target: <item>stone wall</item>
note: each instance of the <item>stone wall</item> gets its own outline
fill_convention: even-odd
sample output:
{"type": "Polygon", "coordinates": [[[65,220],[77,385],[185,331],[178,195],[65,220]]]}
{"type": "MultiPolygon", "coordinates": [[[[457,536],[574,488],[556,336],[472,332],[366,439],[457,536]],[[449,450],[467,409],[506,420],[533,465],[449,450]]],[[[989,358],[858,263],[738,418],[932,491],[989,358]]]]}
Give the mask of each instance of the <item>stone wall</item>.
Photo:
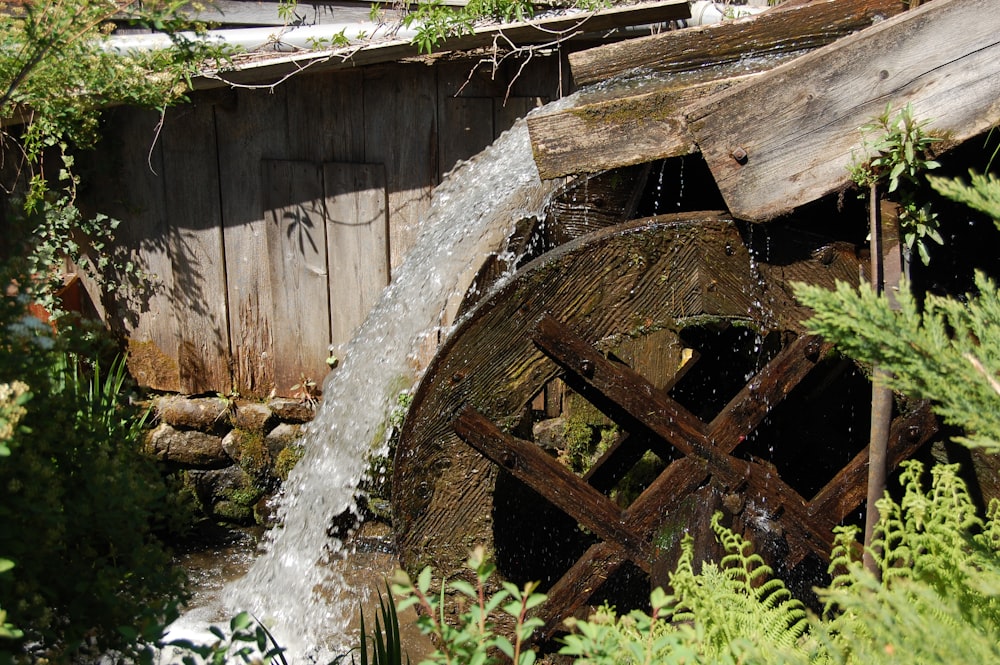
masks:
{"type": "Polygon", "coordinates": [[[186,489],[191,492],[203,512],[213,519],[242,524],[267,523],[269,518],[268,502],[302,454],[304,427],[315,415],[315,404],[292,399],[278,398],[265,402],[234,400],[221,397],[190,398],[176,395],[155,397],[152,404],[155,420],[146,442],[149,453],[182,475],[186,489]]]}

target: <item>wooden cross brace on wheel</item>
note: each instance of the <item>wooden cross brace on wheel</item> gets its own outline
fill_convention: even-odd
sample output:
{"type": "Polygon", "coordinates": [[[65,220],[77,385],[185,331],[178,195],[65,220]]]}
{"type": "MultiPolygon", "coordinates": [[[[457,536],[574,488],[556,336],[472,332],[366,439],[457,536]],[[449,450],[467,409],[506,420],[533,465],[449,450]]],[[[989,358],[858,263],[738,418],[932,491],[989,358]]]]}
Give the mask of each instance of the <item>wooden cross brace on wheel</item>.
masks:
{"type": "MultiPolygon", "coordinates": [[[[749,494],[767,504],[769,517],[787,524],[783,531],[788,545],[788,566],[793,566],[811,552],[826,558],[832,549],[832,529],[864,500],[867,450],[861,451],[809,501],[781,479],[774,467],[732,455],[738,446],[820,361],[831,347],[815,337],[799,336],[785,347],[737,393],[711,422],[706,423],[626,365],[612,361],[568,327],[546,313],[531,332],[532,342],[563,369],[566,382],[596,391],[613,406],[609,418],[636,423],[680,453],[629,506],[623,510],[587,481],[599,476],[600,467],[614,464],[615,457],[624,454],[626,437],[621,438],[586,477],[580,477],[532,443],[510,435],[468,405],[460,409],[451,424],[455,432],[473,448],[520,480],[602,540],[591,546],[553,586],[541,611],[545,623],[540,636],[548,639],[558,628],[561,621],[585,604],[607,578],[628,560],[649,573],[659,553],[651,541],[667,514],[708,479],[726,492],[749,494]]],[[[891,463],[895,465],[915,452],[935,428],[930,411],[922,409],[894,423],[890,437],[891,463]]]]}

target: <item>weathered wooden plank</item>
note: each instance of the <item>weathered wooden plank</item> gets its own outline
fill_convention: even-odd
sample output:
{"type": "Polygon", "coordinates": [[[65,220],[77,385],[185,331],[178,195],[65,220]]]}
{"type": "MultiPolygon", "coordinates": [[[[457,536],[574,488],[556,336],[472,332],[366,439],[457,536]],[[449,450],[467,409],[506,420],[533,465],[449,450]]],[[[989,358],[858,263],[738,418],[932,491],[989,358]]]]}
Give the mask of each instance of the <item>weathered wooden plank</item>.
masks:
{"type": "Polygon", "coordinates": [[[699,148],[687,128],[686,107],[714,94],[742,84],[760,74],[851,31],[870,25],[875,16],[897,12],[901,3],[884,0],[851,0],[845,3],[821,0],[784,9],[772,10],[747,19],[641,38],[572,54],[569,58],[582,64],[585,82],[593,82],[588,76],[609,76],[622,67],[646,66],[672,76],[662,76],[660,82],[624,85],[625,93],[598,94],[599,100],[560,111],[529,118],[534,155],[542,178],[552,178],[575,173],[585,173],[692,153],[699,148]]]}
{"type": "Polygon", "coordinates": [[[284,87],[270,93],[263,91],[240,91],[231,104],[216,107],[219,160],[221,165],[219,194],[222,210],[230,311],[230,334],[233,359],[234,390],[243,395],[266,396],[274,387],[274,355],[272,351],[272,305],[262,189],[256,184],[261,182],[261,158],[283,156],[287,123],[284,87]]]}
{"type": "Polygon", "coordinates": [[[929,120],[929,127],[958,142],[977,134],[1000,122],[1000,17],[990,0],[937,0],[876,25],[777,68],[751,82],[716,95],[692,109],[687,120],[733,215],[750,220],[767,220],[849,184],[849,168],[863,139],[858,128],[885,110],[887,104],[896,109],[912,103],[917,119],[929,120]]]}
{"type": "Polygon", "coordinates": [[[387,187],[389,192],[388,204],[390,265],[393,269],[400,264],[416,238],[420,218],[430,205],[432,189],[437,183],[438,162],[437,143],[438,125],[436,115],[436,80],[434,70],[421,64],[409,64],[386,68],[374,68],[365,71],[363,95],[368,100],[406,100],[406,104],[386,102],[381,113],[367,113],[365,119],[365,158],[368,163],[385,163],[387,187]]]}
{"type": "Polygon", "coordinates": [[[216,148],[214,107],[210,104],[190,104],[170,109],[166,115],[161,138],[163,145],[163,173],[166,211],[171,226],[166,239],[174,276],[173,287],[170,292],[172,309],[177,313],[179,338],[177,351],[182,391],[192,394],[212,391],[227,394],[231,391],[230,357],[226,274],[223,247],[221,210],[218,196],[219,178],[216,148]]]}
{"type": "Polygon", "coordinates": [[[330,344],[336,347],[346,344],[363,321],[389,281],[387,198],[384,167],[379,164],[324,164],[327,248],[329,259],[330,344]]]}
{"type": "MultiPolygon", "coordinates": [[[[580,173],[589,173],[697,152],[698,146],[688,130],[685,115],[689,104],[749,80],[752,73],[728,78],[724,69],[708,68],[699,72],[699,76],[711,79],[718,75],[722,78],[680,87],[676,81],[665,81],[660,89],[597,102],[555,112],[535,115],[527,119],[532,142],[533,153],[540,176],[545,179],[580,173]]],[[[759,66],[770,66],[778,61],[758,61],[759,66]]]]}
{"type": "Polygon", "coordinates": [[[469,445],[529,486],[559,508],[604,539],[614,541],[628,550],[636,563],[647,568],[652,552],[647,541],[623,525],[621,511],[606,497],[588,485],[566,467],[550,457],[536,445],[504,433],[493,423],[472,408],[468,407],[459,412],[451,426],[469,445]]]}
{"type": "Polygon", "coordinates": [[[266,160],[262,164],[262,180],[266,237],[269,262],[272,311],[271,326],[274,361],[274,383],[279,394],[289,394],[293,386],[301,385],[306,378],[320,384],[328,369],[325,363],[330,337],[326,224],[323,197],[323,172],[316,163],[266,160]]]}
{"type": "Polygon", "coordinates": [[[307,76],[295,77],[284,84],[287,103],[287,116],[294,130],[289,132],[284,154],[291,158],[314,162],[365,163],[365,148],[364,125],[365,105],[359,92],[362,88],[363,74],[357,70],[331,72],[324,76],[307,76]]]}
{"type": "Polygon", "coordinates": [[[461,160],[467,160],[489,145],[494,140],[493,113],[493,99],[482,97],[445,97],[440,100],[439,107],[440,126],[439,137],[439,180],[461,160]]]}
{"type": "Polygon", "coordinates": [[[667,32],[585,50],[570,54],[569,59],[574,82],[579,86],[605,80],[626,71],[638,68],[660,72],[679,72],[761,56],[769,56],[787,52],[799,52],[816,48],[901,11],[904,5],[898,0],[817,0],[813,2],[778,7],[754,16],[711,25],[667,32]]]}
{"type": "MultiPolygon", "coordinates": [[[[162,142],[153,142],[159,118],[156,112],[122,108],[111,110],[119,140],[108,143],[106,159],[120,165],[114,180],[106,184],[106,191],[118,192],[118,196],[102,197],[100,212],[128,221],[117,229],[116,242],[125,255],[149,276],[149,285],[131,292],[119,292],[108,306],[108,325],[127,342],[129,371],[140,385],[159,390],[181,391],[181,380],[177,353],[180,336],[179,326],[171,298],[174,287],[174,274],[165,239],[170,233],[163,184],[162,142]]],[[[127,275],[119,275],[120,283],[136,286],[127,275]]],[[[92,291],[91,296],[99,299],[98,292],[92,291]]]]}

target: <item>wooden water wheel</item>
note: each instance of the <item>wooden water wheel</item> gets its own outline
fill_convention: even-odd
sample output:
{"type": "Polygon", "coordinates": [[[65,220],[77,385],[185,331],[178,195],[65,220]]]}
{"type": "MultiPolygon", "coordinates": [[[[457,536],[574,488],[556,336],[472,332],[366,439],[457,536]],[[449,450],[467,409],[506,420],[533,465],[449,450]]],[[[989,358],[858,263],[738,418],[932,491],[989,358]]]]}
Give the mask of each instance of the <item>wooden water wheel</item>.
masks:
{"type": "MultiPolygon", "coordinates": [[[[394,461],[393,502],[397,543],[404,567],[415,571],[429,564],[445,577],[461,571],[470,549],[479,543],[493,549],[501,573],[511,580],[542,579],[550,598],[542,609],[547,636],[579,608],[619,589],[661,583],[685,531],[709,549],[708,519],[714,510],[722,510],[730,525],[766,546],[765,555],[780,572],[830,555],[833,526],[852,517],[865,497],[868,383],[863,374],[821,340],[804,335],[800,322],[807,314],[790,296],[789,283],[796,280],[832,285],[835,279],[857,282],[860,266],[853,247],[796,237],[765,254],[751,252],[738,224],[718,212],[647,218],[599,230],[549,251],[519,270],[509,282],[474,308],[439,350],[414,396],[394,461]],[[585,471],[574,471],[541,440],[545,423],[571,422],[589,409],[607,441],[585,471]]],[[[893,464],[913,454],[937,428],[925,408],[895,418],[890,443],[893,464]]]]}

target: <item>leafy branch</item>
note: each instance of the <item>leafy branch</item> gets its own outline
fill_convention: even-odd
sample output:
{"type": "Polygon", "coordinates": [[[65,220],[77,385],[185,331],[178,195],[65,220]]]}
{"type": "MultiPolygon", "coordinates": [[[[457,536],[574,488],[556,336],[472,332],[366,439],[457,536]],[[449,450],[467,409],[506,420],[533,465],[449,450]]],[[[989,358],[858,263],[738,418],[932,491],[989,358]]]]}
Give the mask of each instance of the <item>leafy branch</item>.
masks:
{"type": "Polygon", "coordinates": [[[852,180],[866,189],[875,184],[885,185],[887,195],[897,202],[899,213],[899,221],[908,257],[916,250],[925,265],[930,261],[926,243],[929,239],[943,245],[939,231],[939,221],[937,215],[919,194],[924,173],[941,165],[930,157],[931,146],[940,140],[925,130],[927,122],[917,122],[914,117],[912,106],[908,104],[893,117],[890,105],[876,118],[862,127],[864,160],[855,156],[850,169],[852,180]]]}
{"type": "Polygon", "coordinates": [[[417,624],[422,633],[436,637],[440,647],[420,665],[488,665],[499,662],[493,650],[498,650],[516,665],[532,665],[537,657],[535,651],[526,645],[535,630],[543,624],[540,618],[529,616],[529,611],[544,602],[546,596],[535,592],[538,583],[529,583],[520,588],[509,582],[502,582],[502,589],[487,596],[487,585],[495,570],[495,564],[486,560],[483,548],[478,548],[469,555],[468,567],[476,579],[474,584],[462,579],[453,580],[446,586],[469,604],[454,623],[445,620],[445,584],[438,595],[431,594],[432,573],[429,567],[422,570],[415,584],[405,572],[398,571],[391,589],[400,599],[397,605],[399,612],[416,605],[420,612],[417,624]],[[498,632],[492,616],[496,611],[514,619],[513,631],[509,636],[498,632]]]}

